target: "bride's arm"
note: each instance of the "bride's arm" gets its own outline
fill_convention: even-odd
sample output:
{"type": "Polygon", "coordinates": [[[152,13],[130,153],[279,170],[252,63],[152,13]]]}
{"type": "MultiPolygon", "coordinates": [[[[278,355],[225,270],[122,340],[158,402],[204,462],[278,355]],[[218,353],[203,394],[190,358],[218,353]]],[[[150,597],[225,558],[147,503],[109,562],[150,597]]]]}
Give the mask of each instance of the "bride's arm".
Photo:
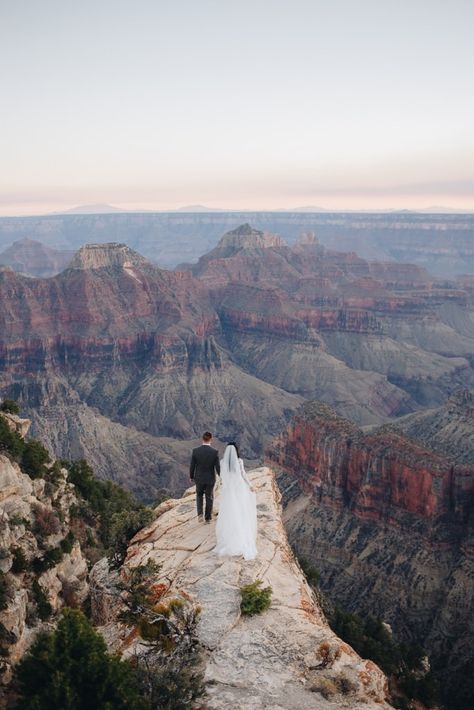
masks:
{"type": "Polygon", "coordinates": [[[254,489],[251,484],[246,474],[244,466],[243,460],[239,458],[239,461],[241,473],[242,477],[252,492],[254,492],[254,489]]]}

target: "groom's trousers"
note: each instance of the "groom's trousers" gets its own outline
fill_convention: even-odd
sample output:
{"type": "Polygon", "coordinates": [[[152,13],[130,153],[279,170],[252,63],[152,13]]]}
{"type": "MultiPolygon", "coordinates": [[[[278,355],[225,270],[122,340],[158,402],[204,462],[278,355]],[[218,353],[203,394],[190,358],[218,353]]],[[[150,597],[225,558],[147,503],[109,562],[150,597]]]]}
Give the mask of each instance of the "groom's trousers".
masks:
{"type": "Polygon", "coordinates": [[[213,497],[214,483],[196,483],[196,490],[197,512],[198,516],[203,514],[203,498],[205,495],[205,520],[211,520],[213,504],[213,497]]]}

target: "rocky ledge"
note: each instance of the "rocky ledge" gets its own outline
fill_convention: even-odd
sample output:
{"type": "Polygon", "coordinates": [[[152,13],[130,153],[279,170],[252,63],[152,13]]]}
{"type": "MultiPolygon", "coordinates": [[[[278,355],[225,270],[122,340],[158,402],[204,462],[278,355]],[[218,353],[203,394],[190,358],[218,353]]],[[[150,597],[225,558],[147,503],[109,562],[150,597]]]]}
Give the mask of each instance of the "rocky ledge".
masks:
{"type": "MultiPolygon", "coordinates": [[[[196,521],[194,489],[189,489],[180,500],[167,500],[156,509],[156,518],[152,524],[138,533],[132,541],[121,573],[152,561],[160,566],[157,583],[167,585],[167,595],[192,601],[201,608],[198,633],[205,660],[205,678],[208,690],[207,707],[217,710],[226,708],[288,710],[302,707],[316,710],[330,707],[365,708],[386,707],[386,679],[381,670],[370,661],[363,660],[330,630],[316,599],[290,549],[281,519],[280,495],[270,468],[258,468],[248,475],[257,490],[258,516],[258,558],[251,562],[235,557],[218,558],[215,553],[215,523],[205,525],[196,521]],[[242,617],[240,610],[240,587],[259,578],[273,589],[271,608],[260,616],[242,617]],[[328,686],[338,689],[329,701],[319,691],[328,686]]],[[[110,648],[126,657],[140,652],[140,640],[126,627],[116,622],[117,607],[110,592],[118,573],[108,572],[106,560],[100,560],[93,569],[91,579],[93,613],[110,648]]]]}
{"type": "MultiPolygon", "coordinates": [[[[4,454],[0,452],[0,586],[2,593],[0,608],[0,707],[3,707],[5,686],[9,684],[12,674],[12,666],[20,660],[39,632],[50,629],[56,616],[65,605],[81,605],[88,595],[87,564],[79,543],[68,538],[71,528],[71,508],[79,504],[73,485],[67,481],[67,472],[63,469],[57,470],[55,486],[42,478],[32,479],[4,454]],[[46,559],[49,554],[49,563],[36,570],[35,564],[46,559]],[[40,604],[48,609],[44,615],[40,610],[40,604]]],[[[27,432],[30,421],[2,412],[10,428],[23,434],[27,432]]]]}

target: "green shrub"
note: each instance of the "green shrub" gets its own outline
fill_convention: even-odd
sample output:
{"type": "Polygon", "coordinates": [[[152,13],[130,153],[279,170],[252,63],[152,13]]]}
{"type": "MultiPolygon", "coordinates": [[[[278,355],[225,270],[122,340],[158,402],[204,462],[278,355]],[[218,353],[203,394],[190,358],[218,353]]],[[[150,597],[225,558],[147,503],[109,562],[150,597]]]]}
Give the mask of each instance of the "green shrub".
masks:
{"type": "Polygon", "coordinates": [[[45,593],[41,587],[38,581],[35,579],[32,584],[32,591],[34,600],[36,604],[39,618],[43,621],[47,620],[51,616],[52,612],[52,608],[50,603],[45,593]]]}
{"type": "Polygon", "coordinates": [[[261,579],[240,588],[241,598],[241,603],[240,608],[243,615],[252,615],[259,614],[268,609],[271,604],[272,588],[269,586],[264,588],[260,588],[263,583],[261,579]]]}
{"type": "Polygon", "coordinates": [[[16,706],[17,710],[49,710],[55,707],[64,710],[78,710],[82,708],[125,710],[148,710],[150,706],[139,697],[135,672],[130,664],[108,655],[105,643],[82,612],[66,608],[54,633],[39,635],[28,654],[16,668],[15,679],[20,698],[16,706]]]}
{"type": "Polygon", "coordinates": [[[25,473],[26,473],[33,479],[44,477],[46,475],[47,471],[45,464],[50,462],[50,457],[48,452],[44,446],[38,440],[32,440],[27,442],[25,441],[20,464],[25,473]]]}
{"type": "Polygon", "coordinates": [[[0,415],[0,451],[4,451],[11,455],[13,458],[18,460],[21,456],[25,446],[25,442],[19,433],[15,431],[11,431],[5,418],[0,415]]]}
{"type": "Polygon", "coordinates": [[[168,587],[168,583],[156,584],[156,577],[160,569],[153,561],[129,571],[128,579],[119,585],[122,592],[121,596],[126,608],[119,618],[126,623],[135,626],[146,643],[147,651],[137,658],[137,669],[140,686],[143,697],[150,707],[162,710],[185,710],[194,706],[194,702],[205,694],[205,688],[202,670],[201,650],[196,633],[197,620],[200,610],[188,602],[181,599],[161,600],[168,587]]]}
{"type": "Polygon", "coordinates": [[[140,508],[136,510],[126,510],[115,513],[111,516],[109,527],[109,538],[111,542],[109,550],[109,559],[114,567],[120,566],[125,559],[129,542],[138,531],[150,523],[153,518],[153,514],[151,510],[146,508],[140,508]]]}
{"type": "Polygon", "coordinates": [[[9,399],[4,399],[0,404],[0,411],[8,413],[17,415],[20,410],[19,406],[15,400],[9,399]]]}
{"type": "Polygon", "coordinates": [[[21,573],[27,570],[29,566],[28,561],[22,549],[18,547],[13,549],[13,561],[11,569],[12,573],[17,574],[21,573]]]}
{"type": "Polygon", "coordinates": [[[32,569],[35,574],[41,574],[57,565],[61,560],[64,554],[61,546],[54,548],[48,548],[44,553],[42,557],[36,557],[32,562],[32,569]]]}
{"type": "Polygon", "coordinates": [[[73,483],[78,493],[88,503],[88,509],[81,505],[78,510],[72,510],[71,514],[84,520],[93,525],[98,524],[100,541],[108,553],[109,558],[114,566],[118,566],[124,561],[129,540],[143,527],[151,522],[153,515],[152,511],[138,502],[130,493],[110,481],[100,481],[95,477],[92,469],[84,459],[73,462],[61,462],[68,470],[68,480],[73,483]]]}
{"type": "Polygon", "coordinates": [[[310,586],[317,588],[319,584],[320,579],[320,575],[317,569],[311,565],[309,561],[302,557],[298,557],[298,561],[308,582],[310,586]]]}
{"type": "Polygon", "coordinates": [[[63,553],[70,553],[72,550],[74,543],[74,536],[72,532],[73,531],[69,531],[65,538],[60,542],[60,547],[63,553]]]}

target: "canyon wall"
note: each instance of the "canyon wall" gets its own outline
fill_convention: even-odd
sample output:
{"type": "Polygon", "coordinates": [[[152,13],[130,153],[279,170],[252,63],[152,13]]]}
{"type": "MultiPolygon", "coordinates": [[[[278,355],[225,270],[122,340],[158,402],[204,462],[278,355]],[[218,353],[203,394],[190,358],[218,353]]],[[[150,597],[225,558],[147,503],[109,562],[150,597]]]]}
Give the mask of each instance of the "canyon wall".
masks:
{"type": "Polygon", "coordinates": [[[462,465],[434,453],[387,427],[365,433],[321,403],[307,403],[267,452],[267,461],[277,469],[285,507],[284,518],[290,540],[300,554],[312,562],[321,574],[321,587],[336,603],[349,610],[378,616],[391,625],[397,638],[418,642],[428,650],[434,668],[443,672],[448,682],[455,682],[456,673],[473,661],[474,617],[474,465],[462,465]]]}

